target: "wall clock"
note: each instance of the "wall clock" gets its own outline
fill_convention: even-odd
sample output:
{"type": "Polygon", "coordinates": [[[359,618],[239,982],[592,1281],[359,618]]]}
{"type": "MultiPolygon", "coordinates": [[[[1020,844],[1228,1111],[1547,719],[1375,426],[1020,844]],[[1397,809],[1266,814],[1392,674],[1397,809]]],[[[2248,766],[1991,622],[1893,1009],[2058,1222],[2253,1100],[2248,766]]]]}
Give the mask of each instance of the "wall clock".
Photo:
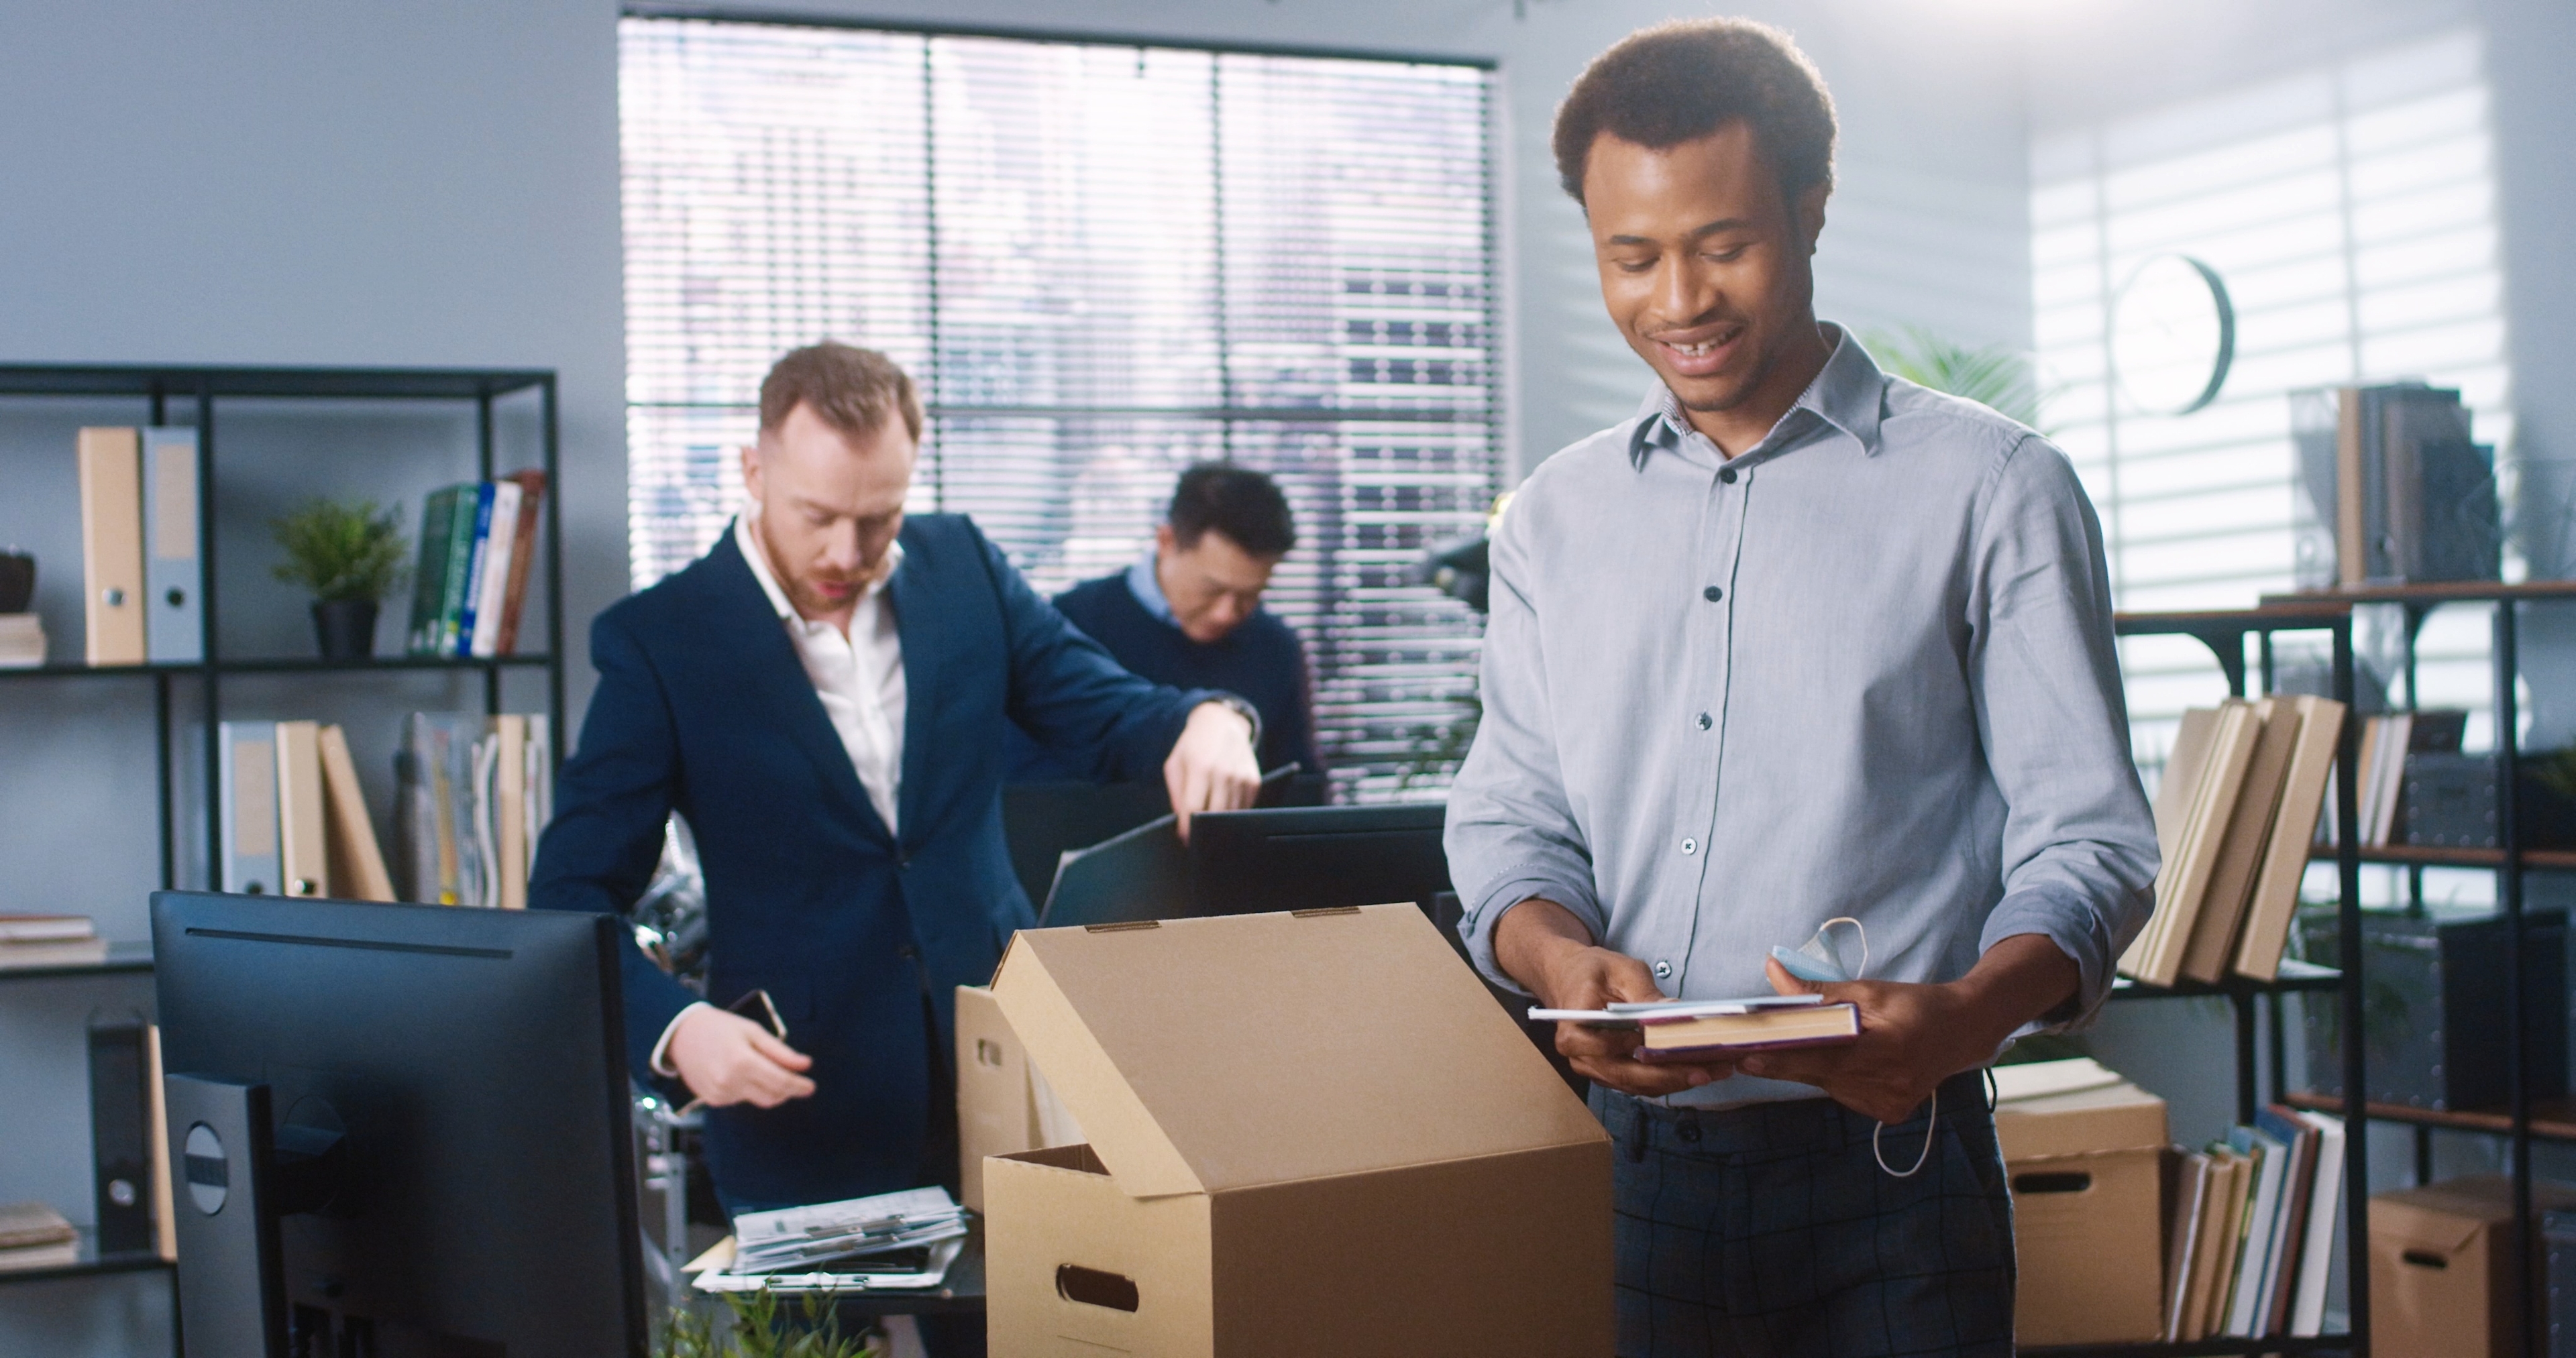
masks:
{"type": "Polygon", "coordinates": [[[2113,300],[2109,353],[2120,394],[2139,412],[2171,416],[2186,415],[2210,405],[2222,388],[2233,361],[2236,321],[2227,288],[2218,272],[2195,257],[2168,253],[2147,260],[2130,277],[2113,300]]]}

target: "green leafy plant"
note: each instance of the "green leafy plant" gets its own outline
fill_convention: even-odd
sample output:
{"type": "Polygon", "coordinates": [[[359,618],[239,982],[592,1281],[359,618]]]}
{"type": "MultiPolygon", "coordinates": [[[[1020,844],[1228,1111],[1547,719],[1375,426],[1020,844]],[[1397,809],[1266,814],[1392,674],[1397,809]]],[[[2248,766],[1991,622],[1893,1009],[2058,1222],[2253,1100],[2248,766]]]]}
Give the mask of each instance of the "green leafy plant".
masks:
{"type": "Polygon", "coordinates": [[[1863,345],[1885,370],[1928,388],[1984,404],[2014,420],[2037,428],[2041,391],[2031,361],[2024,355],[2003,345],[1971,349],[1918,326],[1908,325],[1893,330],[1875,329],[1863,335],[1863,345]]]}
{"type": "Polygon", "coordinates": [[[765,1291],[725,1294],[728,1313],[721,1329],[713,1318],[677,1307],[670,1312],[653,1351],[655,1358],[879,1358],[882,1351],[871,1334],[843,1335],[835,1312],[817,1296],[807,1294],[793,1310],[772,1293],[765,1291]]]}
{"type": "Polygon", "coordinates": [[[315,497],[269,525],[286,559],[272,569],[276,579],[308,589],[318,601],[381,601],[401,581],[409,545],[397,527],[398,507],[379,513],[375,501],[348,503],[315,497]]]}

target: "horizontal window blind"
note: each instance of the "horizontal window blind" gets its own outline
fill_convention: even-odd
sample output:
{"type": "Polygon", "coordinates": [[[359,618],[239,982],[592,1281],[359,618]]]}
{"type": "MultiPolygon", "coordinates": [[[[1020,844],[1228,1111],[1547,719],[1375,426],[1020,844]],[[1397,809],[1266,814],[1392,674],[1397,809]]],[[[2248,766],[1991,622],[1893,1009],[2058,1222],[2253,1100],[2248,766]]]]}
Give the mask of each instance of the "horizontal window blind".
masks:
{"type": "Polygon", "coordinates": [[[740,504],[735,447],[754,435],[756,385],[778,352],[827,336],[886,350],[920,380],[932,411],[912,507],[970,514],[1044,593],[1121,568],[1146,549],[1179,470],[1198,459],[1228,458],[1277,477],[1297,516],[1301,544],[1278,571],[1266,603],[1305,637],[1314,668],[1319,740],[1343,796],[1372,797],[1441,786],[1455,753],[1442,738],[1470,716],[1480,620],[1412,575],[1425,546],[1478,529],[1500,472],[1491,214],[1490,73],[1474,67],[631,16],[620,27],[629,349],[630,531],[634,584],[645,586],[702,553],[740,504]]]}
{"type": "MultiPolygon", "coordinates": [[[[2236,91],[2038,138],[2033,147],[2032,233],[2035,329],[2044,390],[2042,422],[2074,460],[2103,519],[2118,606],[2133,610],[2252,606],[2260,594],[2293,588],[2290,393],[2303,388],[2415,378],[2462,390],[2479,441],[2498,446],[2500,473],[2513,435],[2480,35],[2460,30],[2236,91]],[[2225,278],[2236,314],[2235,365],[2215,403],[2189,416],[2143,415],[2113,391],[2105,323],[2120,286],[2148,259],[2170,252],[2200,258],[2225,278]]],[[[2184,638],[2135,638],[2122,643],[2137,756],[2150,773],[2160,768],[2182,708],[2214,702],[2225,690],[2204,648],[2184,638]]],[[[2458,607],[2437,612],[2422,636],[2421,705],[2472,708],[2472,740],[2480,739],[2488,706],[2484,612],[2458,607]]],[[[2362,610],[2361,651],[2383,674],[2397,670],[2395,610],[2362,610]]]]}

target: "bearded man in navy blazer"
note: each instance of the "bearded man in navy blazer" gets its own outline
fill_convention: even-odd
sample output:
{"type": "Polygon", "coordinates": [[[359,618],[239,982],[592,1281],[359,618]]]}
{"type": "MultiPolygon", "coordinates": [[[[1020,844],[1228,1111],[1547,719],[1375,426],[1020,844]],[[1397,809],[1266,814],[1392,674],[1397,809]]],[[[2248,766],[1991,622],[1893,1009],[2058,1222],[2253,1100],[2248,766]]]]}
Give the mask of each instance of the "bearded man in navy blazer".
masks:
{"type": "Polygon", "coordinates": [[[1039,597],[967,517],[903,514],[923,417],[911,380],[881,353],[828,342],[786,354],[762,383],[759,443],[742,451],[747,510],[702,559],[602,613],[591,638],[599,681],[536,860],[530,899],[537,906],[624,914],[647,887],[672,810],[690,821],[705,871],[714,1005],[766,991],[788,1037],[702,1001],[627,944],[623,985],[632,1068],[677,1078],[708,1105],[707,1159],[721,1199],[735,1212],[876,1194],[955,1178],[952,1046],[954,987],[988,981],[1012,932],[1035,922],[1006,854],[999,804],[1006,733],[1016,723],[1101,780],[1135,780],[1159,769],[1181,811],[1249,806],[1258,786],[1251,709],[1229,695],[1162,688],[1132,676],[1039,597]]]}

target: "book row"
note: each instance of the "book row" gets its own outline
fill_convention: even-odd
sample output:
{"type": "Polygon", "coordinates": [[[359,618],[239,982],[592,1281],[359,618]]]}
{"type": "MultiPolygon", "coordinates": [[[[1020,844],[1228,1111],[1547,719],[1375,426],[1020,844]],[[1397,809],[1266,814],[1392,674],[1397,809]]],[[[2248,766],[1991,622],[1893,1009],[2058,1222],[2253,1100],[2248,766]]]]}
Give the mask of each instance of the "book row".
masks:
{"type": "Polygon", "coordinates": [[[2214,984],[2229,972],[2268,982],[2276,976],[2295,916],[2299,890],[2329,788],[2345,714],[2345,705],[2322,697],[2285,695],[2188,711],[2182,721],[2153,806],[2162,865],[2151,920],[2120,960],[2120,971],[2141,981],[2169,986],[2184,978],[2214,984]]]}
{"type": "Polygon", "coordinates": [[[2345,1127],[2335,1117],[2274,1105],[2261,1111],[2254,1126],[2235,1126],[2223,1140],[2179,1157],[2169,1224],[2163,1340],[2183,1343],[2218,1337],[2314,1336],[2321,1333],[2344,1181],[2345,1127]]]}
{"type": "Polygon", "coordinates": [[[545,483],[543,471],[521,471],[494,481],[464,483],[436,491],[424,503],[406,648],[414,656],[490,657],[513,654],[523,611],[545,483]]]}
{"type": "Polygon", "coordinates": [[[367,809],[343,728],[306,721],[235,721],[222,723],[219,752],[222,801],[221,888],[231,892],[510,908],[523,908],[534,843],[551,814],[551,734],[545,715],[412,712],[405,718],[395,759],[397,860],[404,880],[394,881],[367,809]]]}

